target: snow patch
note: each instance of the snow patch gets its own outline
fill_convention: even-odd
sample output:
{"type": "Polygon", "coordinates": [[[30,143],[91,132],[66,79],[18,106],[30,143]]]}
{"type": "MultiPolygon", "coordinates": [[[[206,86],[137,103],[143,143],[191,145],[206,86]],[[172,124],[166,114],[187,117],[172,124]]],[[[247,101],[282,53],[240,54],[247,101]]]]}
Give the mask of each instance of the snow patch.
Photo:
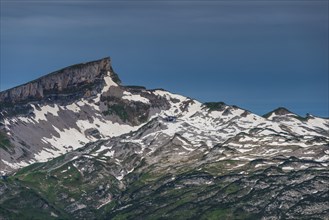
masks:
{"type": "Polygon", "coordinates": [[[34,120],[39,121],[43,120],[47,121],[46,115],[49,114],[51,114],[55,116],[58,116],[58,112],[60,109],[57,104],[54,104],[54,106],[46,105],[40,107],[41,110],[38,110],[36,106],[32,104],[31,103],[31,107],[35,110],[33,111],[35,115],[34,120]]]}
{"type": "Polygon", "coordinates": [[[142,102],[148,104],[150,103],[148,99],[143,97],[140,95],[129,93],[131,92],[124,91],[123,94],[125,96],[121,97],[126,100],[137,102],[142,102]]]}
{"type": "Polygon", "coordinates": [[[110,151],[106,152],[103,156],[112,157],[114,156],[115,151],[110,151]]]}
{"type": "Polygon", "coordinates": [[[105,85],[103,89],[102,88],[102,93],[107,92],[111,86],[117,86],[119,85],[115,83],[110,76],[110,72],[108,71],[106,76],[104,77],[105,83],[105,85]]]}

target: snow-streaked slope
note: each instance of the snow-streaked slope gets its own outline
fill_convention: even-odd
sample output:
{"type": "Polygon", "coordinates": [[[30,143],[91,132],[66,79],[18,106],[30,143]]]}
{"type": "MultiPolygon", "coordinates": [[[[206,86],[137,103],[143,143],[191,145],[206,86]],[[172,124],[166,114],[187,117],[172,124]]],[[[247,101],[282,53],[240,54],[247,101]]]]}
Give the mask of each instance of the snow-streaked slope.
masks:
{"type": "MultiPolygon", "coordinates": [[[[170,109],[161,111],[152,121],[134,132],[106,142],[98,151],[93,154],[94,157],[102,157],[106,160],[114,160],[121,169],[113,176],[124,176],[131,167],[126,168],[124,155],[129,152],[139,155],[139,158],[143,158],[151,164],[169,169],[175,162],[184,161],[188,164],[189,158],[202,157],[203,159],[192,165],[199,165],[208,161],[235,161],[236,165],[231,167],[232,170],[241,168],[252,161],[262,160],[266,159],[268,162],[257,162],[257,167],[265,167],[274,165],[281,166],[283,170],[300,169],[306,169],[317,164],[318,169],[326,169],[329,163],[326,150],[329,146],[329,136],[327,130],[314,126],[314,119],[319,124],[327,124],[329,120],[318,118],[312,119],[310,123],[303,121],[290,124],[285,121],[272,121],[236,107],[226,106],[222,111],[211,111],[200,103],[194,100],[181,99],[180,102],[174,103],[170,109]],[[287,158],[292,157],[309,161],[300,165],[281,165],[282,161],[273,159],[277,157],[287,158]],[[166,115],[179,115],[177,121],[169,123],[166,119],[166,115]],[[297,134],[300,125],[304,126],[308,132],[305,136],[297,134]],[[125,153],[123,154],[122,149],[124,145],[125,153]]],[[[166,93],[166,97],[170,97],[170,94],[166,93]]]]}
{"type": "MultiPolygon", "coordinates": [[[[305,148],[325,144],[328,139],[328,120],[314,117],[303,121],[289,115],[271,117],[267,119],[236,107],[226,106],[221,110],[210,110],[200,102],[162,90],[147,91],[154,96],[165,98],[171,106],[149,116],[149,120],[156,118],[157,122],[161,128],[148,131],[146,135],[132,136],[127,136],[121,141],[139,144],[142,150],[138,152],[142,154],[151,142],[164,145],[160,140],[166,140],[178,134],[190,143],[187,153],[196,150],[208,151],[214,146],[223,142],[225,146],[231,146],[243,153],[257,152],[258,156],[265,154],[273,155],[280,152],[280,148],[288,145],[305,148]],[[229,140],[241,133],[252,134],[252,138],[247,136],[243,139],[229,140]],[[177,122],[168,122],[164,119],[168,116],[177,116],[177,122]],[[277,151],[266,150],[268,146],[279,147],[277,151]],[[320,137],[324,140],[312,141],[312,137],[320,137]]],[[[33,138],[40,138],[40,145],[34,149],[34,157],[26,163],[11,163],[5,159],[2,159],[6,165],[11,164],[12,169],[21,165],[37,161],[44,161],[85,145],[100,138],[111,138],[135,131],[142,127],[145,123],[135,126],[114,121],[109,117],[104,117],[100,108],[100,94],[91,100],[82,99],[74,103],[64,106],[58,104],[41,106],[32,105],[34,113],[27,117],[21,116],[4,120],[8,131],[11,136],[23,129],[34,129],[33,138]],[[42,129],[50,122],[49,128],[46,135],[37,130],[42,129]],[[98,136],[94,136],[87,132],[97,129],[98,136]]],[[[137,102],[150,103],[150,101],[145,97],[124,90],[122,99],[137,102]]],[[[102,92],[106,93],[113,86],[119,86],[109,78],[105,78],[106,84],[102,92]]],[[[29,138],[20,135],[24,142],[28,144],[29,138]]]]}
{"type": "MultiPolygon", "coordinates": [[[[21,115],[14,117],[4,119],[5,128],[9,137],[11,137],[14,144],[19,147],[17,148],[18,152],[22,149],[32,155],[28,160],[21,160],[18,158],[13,161],[10,154],[6,151],[1,154],[1,162],[10,168],[16,169],[19,167],[28,165],[29,163],[46,161],[51,158],[53,158],[78,148],[90,142],[98,140],[100,138],[108,138],[124,134],[137,129],[142,125],[134,126],[114,121],[109,117],[104,117],[100,108],[100,98],[102,94],[107,92],[112,87],[119,87],[111,78],[108,73],[104,78],[105,84],[101,94],[97,94],[95,97],[88,99],[83,98],[72,103],[65,105],[55,103],[50,105],[34,104],[30,104],[33,110],[27,115],[21,115]],[[97,136],[92,135],[87,131],[97,131],[97,136]]],[[[5,167],[1,166],[1,169],[6,169],[5,167]]]]}
{"type": "MultiPolygon", "coordinates": [[[[91,91],[89,95],[69,102],[31,102],[29,114],[19,114],[4,118],[4,130],[15,149],[11,151],[0,149],[1,155],[0,162],[1,170],[13,170],[38,161],[45,161],[99,140],[109,140],[109,145],[113,138],[121,136],[120,143],[135,144],[134,153],[142,155],[151,155],[174,139],[174,145],[181,146],[176,149],[181,156],[202,152],[207,155],[214,147],[220,145],[240,153],[242,158],[254,159],[266,155],[292,154],[297,149],[302,149],[309,153],[312,147],[327,146],[329,141],[329,120],[312,116],[302,118],[284,109],[274,111],[266,117],[262,117],[235,106],[231,106],[220,103],[214,105],[204,104],[189,98],[163,90],[148,90],[141,88],[121,86],[112,79],[111,71],[107,71],[102,80],[102,86],[98,93],[91,91]],[[168,116],[174,116],[178,118],[174,123],[166,120],[168,116]]],[[[104,152],[104,156],[116,156],[115,151],[104,152]]],[[[302,158],[310,158],[309,154],[300,154],[302,158]]],[[[327,157],[316,156],[318,160],[323,160],[327,157]]]]}

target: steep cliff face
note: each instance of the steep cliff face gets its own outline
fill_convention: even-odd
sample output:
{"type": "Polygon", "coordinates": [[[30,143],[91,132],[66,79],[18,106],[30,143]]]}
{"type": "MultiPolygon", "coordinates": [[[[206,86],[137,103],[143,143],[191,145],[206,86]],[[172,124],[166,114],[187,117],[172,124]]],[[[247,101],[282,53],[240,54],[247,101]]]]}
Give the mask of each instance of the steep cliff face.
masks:
{"type": "Polygon", "coordinates": [[[113,71],[110,58],[105,58],[103,59],[83,64],[79,64],[71,66],[49,74],[40,78],[17,87],[1,92],[0,93],[0,102],[9,104],[22,103],[29,101],[41,100],[50,97],[64,95],[68,95],[74,93],[81,93],[86,96],[90,95],[95,88],[100,84],[106,74],[110,72],[112,77],[119,83],[119,79],[113,71]]]}
{"type": "Polygon", "coordinates": [[[130,87],[120,85],[121,81],[111,67],[110,57],[95,61],[76,65],[49,74],[36,80],[0,93],[0,171],[8,172],[35,162],[47,160],[73,150],[91,142],[104,138],[111,138],[137,129],[155,115],[161,111],[169,108],[169,101],[164,97],[159,96],[155,91],[149,91],[142,87],[130,87]]]}

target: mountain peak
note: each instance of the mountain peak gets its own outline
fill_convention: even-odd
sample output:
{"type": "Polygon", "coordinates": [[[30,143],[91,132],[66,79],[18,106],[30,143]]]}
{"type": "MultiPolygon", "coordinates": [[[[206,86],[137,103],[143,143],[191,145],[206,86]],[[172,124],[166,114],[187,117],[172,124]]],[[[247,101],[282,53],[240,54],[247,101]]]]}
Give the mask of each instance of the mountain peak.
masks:
{"type": "Polygon", "coordinates": [[[279,107],[274,110],[270,112],[263,115],[263,117],[268,118],[272,115],[275,114],[273,115],[278,115],[280,116],[290,114],[295,114],[293,113],[286,108],[284,107],[279,107]]]}
{"type": "Polygon", "coordinates": [[[111,66],[111,60],[109,56],[101,59],[85,63],[76,64],[59,70],[46,75],[22,85],[0,92],[0,102],[9,103],[22,103],[32,101],[40,100],[51,97],[66,97],[79,92],[81,96],[85,95],[87,90],[99,90],[104,83],[103,77],[109,73],[114,82],[120,83],[120,79],[114,72],[111,66]]]}
{"type": "Polygon", "coordinates": [[[276,115],[282,115],[291,114],[293,113],[286,108],[284,107],[280,107],[276,109],[273,111],[276,115]]]}

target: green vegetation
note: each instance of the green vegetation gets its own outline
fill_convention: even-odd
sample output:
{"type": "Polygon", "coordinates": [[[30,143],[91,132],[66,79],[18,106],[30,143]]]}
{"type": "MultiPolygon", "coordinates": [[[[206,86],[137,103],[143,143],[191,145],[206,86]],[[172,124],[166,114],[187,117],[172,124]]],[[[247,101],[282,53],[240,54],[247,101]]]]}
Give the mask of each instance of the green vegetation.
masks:
{"type": "Polygon", "coordinates": [[[52,219],[56,217],[56,219],[76,219],[69,210],[75,210],[74,203],[88,205],[89,209],[89,216],[84,216],[85,219],[93,219],[96,215],[98,219],[104,218],[105,213],[110,212],[116,206],[116,202],[114,201],[104,206],[100,209],[96,209],[100,196],[119,195],[120,191],[118,188],[118,181],[104,170],[104,165],[97,160],[93,161],[93,166],[96,170],[105,175],[99,175],[90,173],[86,176],[74,165],[72,161],[66,162],[65,157],[61,156],[45,163],[36,163],[22,169],[13,176],[11,176],[6,180],[0,180],[0,189],[3,185],[7,189],[6,193],[1,195],[0,202],[0,218],[4,216],[10,219],[52,219]],[[101,191],[99,186],[104,186],[101,191]],[[32,199],[25,198],[25,195],[32,199]],[[19,205],[21,201],[22,205],[19,205]]]}
{"type": "Polygon", "coordinates": [[[16,176],[24,175],[25,174],[33,171],[34,170],[41,168],[42,165],[44,165],[44,163],[33,163],[33,164],[26,167],[20,169],[16,174],[16,176]]]}
{"type": "Polygon", "coordinates": [[[260,219],[260,216],[254,215],[245,211],[238,209],[231,208],[225,207],[212,207],[212,208],[208,210],[202,215],[200,219],[203,220],[232,220],[230,219],[239,220],[244,220],[249,219],[251,220],[256,219],[260,219]]]}
{"type": "Polygon", "coordinates": [[[234,219],[234,217],[230,209],[216,209],[209,211],[204,214],[201,219],[208,220],[216,220],[220,219],[223,220],[230,219],[234,219]]]}
{"type": "MultiPolygon", "coordinates": [[[[49,220],[53,219],[57,219],[56,216],[57,210],[51,207],[43,206],[43,203],[47,203],[32,191],[22,191],[18,196],[8,201],[0,206],[0,216],[3,215],[8,217],[8,219],[16,220],[27,219],[40,220],[49,219],[49,220]],[[12,210],[12,207],[16,207],[16,211],[12,210]]],[[[66,215],[61,215],[61,219],[69,219],[64,217],[66,215]]]]}
{"type": "Polygon", "coordinates": [[[9,149],[11,146],[11,145],[10,141],[8,137],[4,132],[0,131],[0,148],[4,149],[4,150],[8,151],[8,147],[9,149]]]}
{"type": "MultiPolygon", "coordinates": [[[[270,202],[268,198],[274,198],[273,195],[278,195],[286,188],[291,189],[288,183],[305,175],[305,172],[314,172],[310,170],[304,171],[291,171],[288,179],[283,171],[278,175],[267,175],[268,170],[259,170],[245,174],[230,170],[240,162],[233,160],[225,160],[204,164],[198,167],[182,166],[161,167],[159,163],[151,165],[144,161],[123,179],[121,183],[111,175],[110,169],[114,169],[111,162],[103,163],[94,158],[79,157],[71,162],[73,154],[69,154],[54,159],[45,163],[37,163],[22,169],[7,180],[0,180],[0,189],[7,188],[0,198],[0,217],[12,219],[52,219],[58,215],[57,219],[178,219],[259,219],[264,215],[263,210],[270,202]],[[250,207],[256,208],[249,214],[250,207]],[[82,204],[83,208],[76,207],[82,204]],[[108,203],[100,207],[104,202],[108,203]]],[[[318,170],[311,174],[317,175],[317,183],[325,182],[325,176],[321,175],[322,171],[318,170]]],[[[128,154],[122,163],[128,163],[134,160],[134,156],[128,154]]],[[[252,171],[255,163],[251,163],[250,168],[247,164],[246,169],[252,171]]],[[[305,182],[305,188],[313,184],[312,180],[305,182]]],[[[94,150],[100,148],[97,143],[94,150]]],[[[323,190],[327,189],[323,183],[323,190]]],[[[312,195],[312,199],[319,198],[312,195]]]]}
{"type": "Polygon", "coordinates": [[[238,161],[230,160],[222,160],[217,162],[204,164],[201,169],[213,175],[221,175],[227,173],[228,171],[227,169],[231,166],[235,165],[237,162],[238,161]]]}
{"type": "Polygon", "coordinates": [[[101,112],[105,115],[116,115],[124,122],[129,122],[134,125],[138,125],[143,122],[147,121],[149,115],[148,114],[150,107],[150,106],[144,103],[136,101],[137,102],[127,103],[115,97],[106,97],[102,98],[101,97],[102,101],[107,101],[107,107],[108,107],[107,111],[105,111],[101,112]]]}
{"type": "Polygon", "coordinates": [[[133,218],[133,215],[130,213],[123,213],[121,214],[120,212],[120,214],[114,217],[113,220],[125,220],[131,218],[133,218]]]}
{"type": "Polygon", "coordinates": [[[108,111],[103,112],[103,114],[107,115],[111,115],[114,114],[118,116],[119,116],[120,119],[125,122],[128,120],[128,113],[126,111],[124,106],[119,104],[116,104],[108,106],[108,111]]]}
{"type": "Polygon", "coordinates": [[[202,105],[206,106],[209,110],[210,111],[223,111],[225,108],[226,104],[223,102],[207,102],[202,105]]]}
{"type": "Polygon", "coordinates": [[[240,188],[237,184],[233,183],[224,188],[226,194],[229,194],[237,192],[240,188]]]}

